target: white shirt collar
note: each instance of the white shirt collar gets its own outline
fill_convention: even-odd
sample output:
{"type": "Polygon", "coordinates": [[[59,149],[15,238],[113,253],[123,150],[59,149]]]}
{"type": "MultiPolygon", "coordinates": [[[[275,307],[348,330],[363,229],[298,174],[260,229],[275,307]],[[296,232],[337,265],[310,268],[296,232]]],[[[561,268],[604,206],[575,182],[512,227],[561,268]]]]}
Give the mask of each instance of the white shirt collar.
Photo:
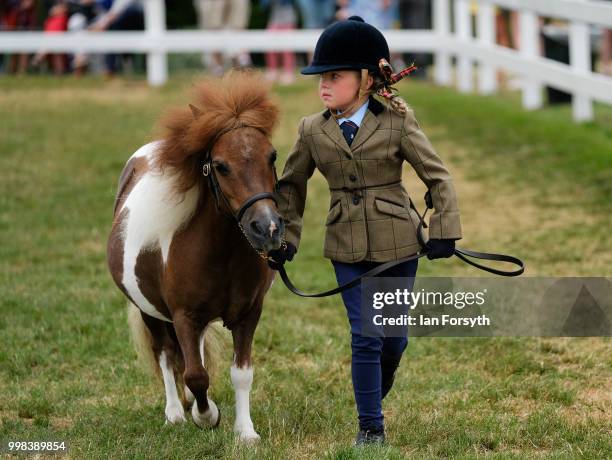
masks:
{"type": "Polygon", "coordinates": [[[339,125],[348,120],[352,121],[354,123],[359,127],[361,124],[368,108],[369,100],[366,101],[354,114],[347,118],[344,117],[337,120],[339,125]]]}

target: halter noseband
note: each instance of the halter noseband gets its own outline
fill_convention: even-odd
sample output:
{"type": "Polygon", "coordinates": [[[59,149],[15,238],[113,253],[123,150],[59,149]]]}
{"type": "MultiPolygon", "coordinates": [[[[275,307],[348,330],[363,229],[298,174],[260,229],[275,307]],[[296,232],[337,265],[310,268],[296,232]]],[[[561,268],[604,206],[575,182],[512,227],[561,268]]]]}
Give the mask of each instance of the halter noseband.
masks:
{"type": "MultiPolygon", "coordinates": [[[[228,208],[248,242],[259,255],[265,260],[269,259],[265,252],[256,248],[251,241],[245,231],[240,221],[247,210],[255,203],[260,200],[267,199],[272,199],[277,206],[279,204],[275,193],[267,192],[263,192],[257,193],[246,199],[236,212],[233,211],[229,201],[220,186],[213,167],[212,166],[212,149],[221,136],[235,129],[251,127],[243,125],[238,125],[226,129],[217,134],[209,144],[207,148],[202,169],[202,174],[206,178],[215,199],[215,203],[218,211],[220,211],[220,196],[228,208]]],[[[275,165],[273,165],[274,179],[274,190],[277,190],[278,179],[275,165]]],[[[281,245],[286,247],[286,243],[283,236],[281,239],[281,245]]]]}

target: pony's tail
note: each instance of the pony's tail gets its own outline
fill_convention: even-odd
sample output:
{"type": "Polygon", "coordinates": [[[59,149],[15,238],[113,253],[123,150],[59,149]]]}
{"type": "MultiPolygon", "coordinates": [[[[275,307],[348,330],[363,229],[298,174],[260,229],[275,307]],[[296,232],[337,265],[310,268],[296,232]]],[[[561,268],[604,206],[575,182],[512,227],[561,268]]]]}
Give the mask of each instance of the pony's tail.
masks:
{"type": "Polygon", "coordinates": [[[228,348],[229,340],[229,336],[226,329],[224,329],[220,321],[216,321],[209,324],[206,328],[204,334],[204,363],[211,382],[219,375],[221,366],[219,364],[223,362],[224,354],[224,350],[228,348]]]}
{"type": "MultiPolygon", "coordinates": [[[[128,305],[128,322],[132,341],[140,363],[156,380],[159,384],[163,384],[163,379],[157,358],[153,350],[153,338],[149,329],[144,322],[140,311],[131,301],[128,305]]],[[[223,358],[223,351],[229,342],[228,337],[220,322],[213,322],[208,325],[204,332],[204,364],[212,383],[219,373],[220,363],[223,358]]],[[[176,359],[174,364],[175,372],[175,378],[180,394],[184,387],[183,376],[184,364],[181,351],[178,344],[171,340],[176,345],[173,355],[176,359]]]]}
{"type": "Polygon", "coordinates": [[[141,312],[133,303],[129,302],[127,315],[131,339],[140,365],[154,377],[159,383],[163,382],[161,371],[153,350],[153,339],[150,330],[143,321],[141,312]]]}

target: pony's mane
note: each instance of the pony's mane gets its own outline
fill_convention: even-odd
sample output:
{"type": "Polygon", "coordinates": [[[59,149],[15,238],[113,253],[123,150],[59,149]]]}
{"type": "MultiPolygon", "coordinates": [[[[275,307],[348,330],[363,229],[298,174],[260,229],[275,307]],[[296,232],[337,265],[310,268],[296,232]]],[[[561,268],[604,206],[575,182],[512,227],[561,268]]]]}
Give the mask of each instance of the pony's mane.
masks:
{"type": "Polygon", "coordinates": [[[231,71],[222,78],[208,78],[196,84],[193,93],[192,103],[200,113],[196,117],[188,104],[171,110],[161,120],[161,126],[164,131],[162,135],[163,141],[153,162],[162,172],[168,168],[179,175],[176,180],[177,191],[183,193],[196,185],[202,176],[200,163],[206,150],[219,134],[234,127],[243,126],[250,126],[258,129],[270,137],[278,119],[279,109],[270,97],[269,86],[258,72],[231,71]]]}

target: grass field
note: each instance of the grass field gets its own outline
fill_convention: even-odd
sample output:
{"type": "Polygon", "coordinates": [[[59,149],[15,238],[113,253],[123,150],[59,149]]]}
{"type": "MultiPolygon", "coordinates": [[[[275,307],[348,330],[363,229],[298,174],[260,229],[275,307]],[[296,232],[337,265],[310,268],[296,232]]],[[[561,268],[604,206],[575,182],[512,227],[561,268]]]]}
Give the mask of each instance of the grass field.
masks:
{"type": "MultiPolygon", "coordinates": [[[[278,280],[268,296],[254,343],[255,380],[251,400],[253,421],[263,440],[255,447],[240,446],[232,436],[234,394],[229,379],[230,348],[211,393],[224,415],[217,431],[201,431],[193,424],[165,427],[163,390],[139,366],[129,340],[124,299],[112,283],[105,264],[105,242],[110,227],[116,181],[124,162],[137,147],[154,138],[154,121],[167,105],[186,104],[185,91],[191,79],[181,76],[162,89],[149,89],[143,82],[31,78],[0,81],[0,435],[4,446],[8,440],[65,440],[70,446],[66,458],[87,459],[129,458],[437,458],[612,458],[612,347],[609,339],[493,339],[411,338],[393,391],[384,404],[389,443],[386,448],[355,450],[349,446],[355,434],[356,418],[350,380],[350,338],[340,297],[306,301],[290,294],[278,280]]],[[[568,108],[550,108],[531,113],[522,111],[516,94],[480,98],[412,81],[400,88],[456,180],[465,237],[460,246],[481,250],[514,254],[525,259],[529,276],[612,276],[612,109],[598,106],[596,123],[573,125],[568,108]]],[[[324,179],[317,173],[311,179],[300,254],[287,268],[301,289],[312,291],[333,286],[334,277],[330,262],[322,257],[323,227],[329,198],[324,179]]],[[[305,80],[289,88],[276,88],[283,118],[274,138],[280,168],[293,141],[300,116],[320,110],[312,81],[305,80]]],[[[421,263],[419,275],[481,275],[457,259],[421,263]]],[[[406,185],[420,208],[423,186],[406,167],[406,185]]]]}

